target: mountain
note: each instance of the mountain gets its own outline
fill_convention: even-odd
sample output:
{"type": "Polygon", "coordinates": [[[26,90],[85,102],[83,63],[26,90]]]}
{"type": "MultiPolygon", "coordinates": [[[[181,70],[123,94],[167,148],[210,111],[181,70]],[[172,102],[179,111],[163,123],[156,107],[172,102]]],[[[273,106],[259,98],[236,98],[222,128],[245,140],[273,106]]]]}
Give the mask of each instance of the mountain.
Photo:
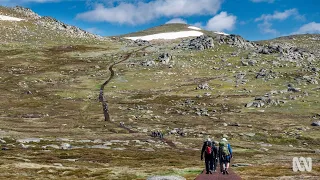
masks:
{"type": "Polygon", "coordinates": [[[1,7],[0,24],[0,125],[0,155],[0,179],[146,179],[151,176],[160,175],[169,175],[173,178],[195,179],[204,169],[204,163],[200,158],[203,141],[210,137],[217,145],[223,136],[227,139],[233,149],[233,158],[231,162],[233,171],[244,179],[318,179],[319,175],[320,132],[319,91],[320,71],[319,42],[320,36],[316,34],[296,35],[278,38],[266,41],[249,41],[237,35],[200,30],[183,24],[168,24],[146,30],[117,37],[103,38],[86,32],[76,27],[70,26],[49,17],[40,17],[29,9],[1,7]],[[312,157],[312,172],[298,173],[292,171],[293,157],[312,157]],[[194,36],[181,37],[179,32],[194,32],[202,34],[194,36]],[[146,37],[152,39],[129,39],[127,37],[146,37]],[[168,41],[160,37],[174,37],[168,41]]]}
{"type": "Polygon", "coordinates": [[[166,24],[162,25],[152,28],[137,32],[124,35],[120,36],[122,37],[133,40],[141,39],[144,40],[169,39],[175,39],[189,37],[196,37],[202,35],[216,35],[220,34],[227,35],[226,33],[220,32],[215,32],[203,30],[200,28],[186,24],[172,23],[174,24],[166,24]]]}
{"type": "Polygon", "coordinates": [[[11,8],[0,6],[0,37],[3,42],[31,42],[35,43],[54,42],[68,42],[69,40],[76,41],[100,40],[104,39],[97,35],[92,34],[77,27],[68,25],[53,18],[49,17],[42,17],[35,13],[31,10],[26,8],[16,6],[18,7],[11,8]]]}

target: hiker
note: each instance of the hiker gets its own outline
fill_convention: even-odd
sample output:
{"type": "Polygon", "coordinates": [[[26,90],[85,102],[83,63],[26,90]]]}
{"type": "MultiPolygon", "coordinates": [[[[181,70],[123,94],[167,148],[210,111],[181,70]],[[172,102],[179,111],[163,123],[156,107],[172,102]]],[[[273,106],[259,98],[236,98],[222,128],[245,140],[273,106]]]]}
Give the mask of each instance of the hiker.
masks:
{"type": "Polygon", "coordinates": [[[163,134],[164,133],[160,132],[160,139],[163,139],[163,134]]]}
{"type": "Polygon", "coordinates": [[[224,174],[229,174],[228,170],[232,156],[232,151],[231,147],[226,138],[222,138],[222,139],[219,143],[219,153],[220,171],[224,174]]]}
{"type": "Polygon", "coordinates": [[[215,162],[217,152],[217,148],[215,147],[214,142],[212,142],[210,138],[206,138],[208,139],[203,143],[203,146],[201,152],[201,160],[203,160],[203,155],[204,153],[205,162],[206,174],[211,174],[216,171],[216,166],[214,162],[215,162]]]}

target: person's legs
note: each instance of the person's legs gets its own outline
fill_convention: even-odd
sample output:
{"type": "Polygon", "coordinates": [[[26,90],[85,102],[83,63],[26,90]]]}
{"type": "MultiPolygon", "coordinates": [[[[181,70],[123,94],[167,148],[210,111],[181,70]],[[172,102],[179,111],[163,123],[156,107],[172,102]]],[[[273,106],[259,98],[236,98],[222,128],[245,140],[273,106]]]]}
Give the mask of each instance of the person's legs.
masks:
{"type": "Polygon", "coordinates": [[[210,171],[213,171],[214,170],[213,163],[214,159],[213,161],[213,157],[210,157],[209,164],[210,162],[210,171]]]}
{"type": "Polygon", "coordinates": [[[222,158],[219,159],[220,167],[220,172],[223,172],[224,168],[223,165],[224,167],[224,163],[222,158]]]}
{"type": "Polygon", "coordinates": [[[226,160],[226,164],[225,171],[228,175],[229,174],[228,171],[228,170],[230,163],[230,156],[227,156],[226,160]]]}
{"type": "Polygon", "coordinates": [[[213,171],[216,171],[216,166],[217,164],[215,156],[213,159],[213,171]]]}
{"type": "Polygon", "coordinates": [[[209,174],[209,158],[205,157],[205,162],[206,174],[209,174]]]}

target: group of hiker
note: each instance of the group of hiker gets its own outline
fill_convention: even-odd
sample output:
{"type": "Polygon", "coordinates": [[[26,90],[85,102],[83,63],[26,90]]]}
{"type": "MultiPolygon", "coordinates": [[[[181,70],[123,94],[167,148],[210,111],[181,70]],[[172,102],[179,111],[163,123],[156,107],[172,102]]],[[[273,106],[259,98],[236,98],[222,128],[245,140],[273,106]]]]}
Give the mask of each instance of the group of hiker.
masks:
{"type": "Polygon", "coordinates": [[[163,139],[163,133],[161,131],[157,130],[158,131],[152,131],[151,136],[154,137],[160,137],[158,138],[163,139]]]}
{"type": "Polygon", "coordinates": [[[211,174],[216,171],[217,167],[217,162],[219,159],[221,173],[225,174],[229,174],[228,170],[230,163],[231,158],[232,160],[232,149],[226,138],[222,138],[220,142],[218,143],[220,147],[216,147],[215,142],[213,141],[209,138],[207,138],[203,144],[203,146],[201,152],[201,159],[202,161],[204,157],[205,162],[206,174],[211,174]]]}

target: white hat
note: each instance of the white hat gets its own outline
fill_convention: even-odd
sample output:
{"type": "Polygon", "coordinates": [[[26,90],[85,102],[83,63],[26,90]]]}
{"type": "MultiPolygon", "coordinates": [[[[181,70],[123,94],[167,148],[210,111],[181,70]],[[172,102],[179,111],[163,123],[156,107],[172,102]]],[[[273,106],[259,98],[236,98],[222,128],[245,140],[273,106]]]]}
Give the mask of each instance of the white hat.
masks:
{"type": "Polygon", "coordinates": [[[221,142],[222,141],[227,141],[227,139],[226,138],[222,138],[221,142]]]}
{"type": "Polygon", "coordinates": [[[209,138],[207,138],[207,141],[211,141],[211,139],[209,138]]]}

